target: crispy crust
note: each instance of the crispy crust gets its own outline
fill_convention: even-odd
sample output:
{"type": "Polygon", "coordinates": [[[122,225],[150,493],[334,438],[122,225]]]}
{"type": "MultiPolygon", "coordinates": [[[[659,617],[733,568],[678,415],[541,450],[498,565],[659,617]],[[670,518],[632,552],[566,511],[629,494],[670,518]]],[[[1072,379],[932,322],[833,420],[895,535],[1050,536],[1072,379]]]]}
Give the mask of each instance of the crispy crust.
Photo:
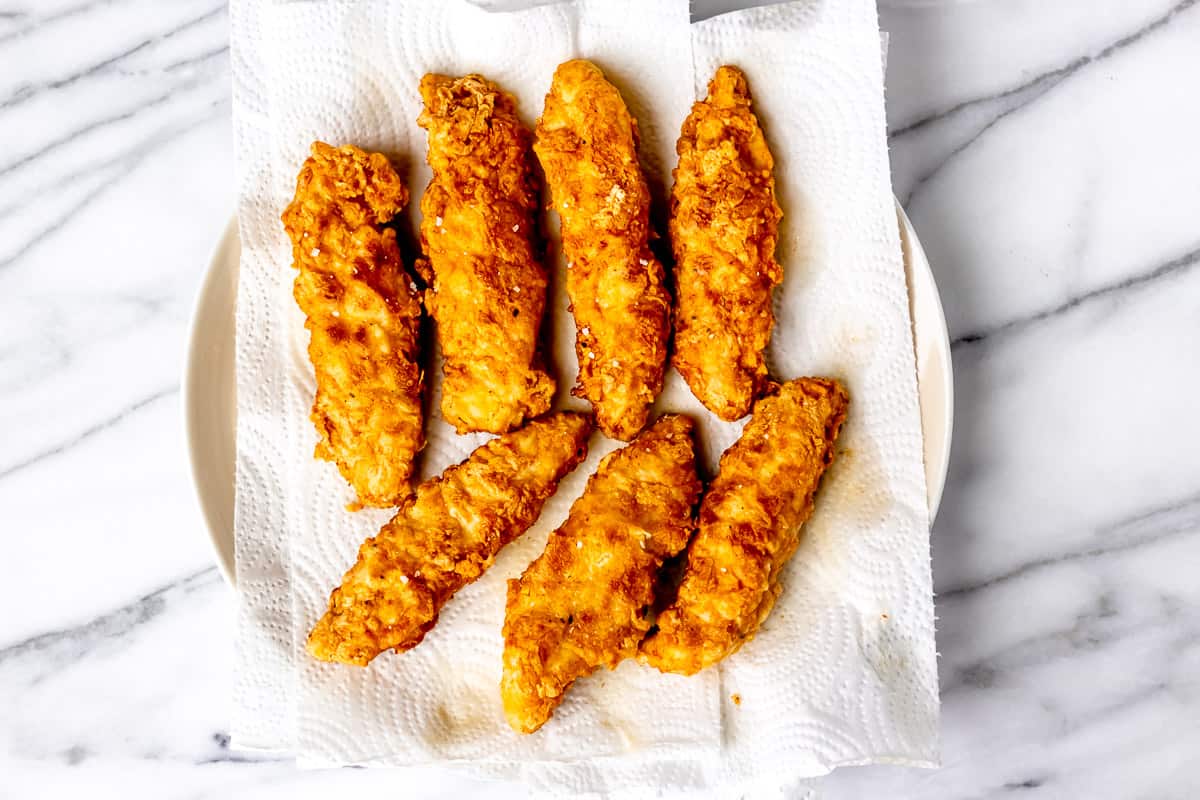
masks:
{"type": "Polygon", "coordinates": [[[308,651],[317,659],[364,666],[389,647],[399,652],[415,647],[436,623],[440,609],[456,591],[475,580],[491,566],[498,551],[532,525],[561,478],[585,458],[591,423],[583,414],[559,413],[532,422],[523,428],[490,441],[475,450],[465,461],[420,486],[413,498],[377,534],[362,545],[357,560],[331,595],[328,611],[314,627],[307,642],[308,651]]]}
{"type": "Polygon", "coordinates": [[[537,188],[531,173],[531,134],[518,118],[514,98],[477,74],[456,79],[429,73],[420,83],[424,109],[417,122],[428,131],[428,160],[434,175],[421,201],[421,243],[428,262],[417,265],[430,286],[425,295],[426,305],[437,326],[445,363],[441,412],[460,434],[475,431],[503,433],[549,410],[556,384],[543,367],[538,342],[546,295],[547,271],[535,253],[537,188]]]}
{"type": "Polygon", "coordinates": [[[692,674],[721,660],[752,638],[770,611],[780,591],[779,572],[798,546],[801,527],[811,514],[820,478],[833,459],[834,443],[848,410],[848,393],[834,380],[803,378],[783,384],[777,394],[759,400],[741,438],[722,455],[719,472],[701,503],[698,531],[688,550],[688,562],[676,601],[657,618],[658,630],[642,643],[639,660],[666,672],[692,674]]]}
{"type": "Polygon", "coordinates": [[[634,656],[639,643],[650,627],[649,608],[652,603],[656,576],[664,560],[683,550],[693,529],[693,512],[701,487],[696,473],[691,419],[670,414],[661,418],[626,447],[607,455],[589,481],[583,495],[573,504],[567,522],[550,536],[545,550],[517,580],[509,581],[504,633],[505,643],[501,689],[507,719],[516,732],[531,733],[545,723],[574,681],[603,665],[614,669],[621,660],[634,656]]]}
{"type": "Polygon", "coordinates": [[[311,417],[320,436],[314,456],[334,462],[364,505],[391,507],[410,495],[414,457],[424,444],[421,407],[422,375],[418,361],[420,308],[415,285],[403,267],[393,231],[384,228],[408,201],[408,193],[386,157],[348,145],[338,148],[316,141],[298,176],[295,198],[281,217],[293,244],[294,264],[299,271],[294,284],[294,297],[306,317],[305,325],[311,336],[308,350],[315,372],[317,389],[311,417]]]}
{"type": "Polygon", "coordinates": [[[694,104],[677,144],[679,163],[675,170],[670,209],[670,234],[676,265],[675,353],[672,361],[699,400],[714,413],[729,422],[745,416],[768,378],[763,356],[773,328],[772,291],[782,280],[782,269],[774,257],[781,211],[775,199],[772,156],[753,111],[745,76],[734,66],[721,66],[710,83],[707,99],[694,104]]]}
{"type": "Polygon", "coordinates": [[[561,222],[563,249],[568,269],[567,285],[577,329],[576,350],[580,368],[575,394],[592,402],[600,428],[611,437],[628,441],[645,425],[651,405],[662,388],[670,321],[670,298],[664,286],[664,269],[648,248],[650,192],[637,160],[637,127],[618,91],[594,64],[577,59],[558,66],[537,127],[534,148],[542,166],[561,222]]]}

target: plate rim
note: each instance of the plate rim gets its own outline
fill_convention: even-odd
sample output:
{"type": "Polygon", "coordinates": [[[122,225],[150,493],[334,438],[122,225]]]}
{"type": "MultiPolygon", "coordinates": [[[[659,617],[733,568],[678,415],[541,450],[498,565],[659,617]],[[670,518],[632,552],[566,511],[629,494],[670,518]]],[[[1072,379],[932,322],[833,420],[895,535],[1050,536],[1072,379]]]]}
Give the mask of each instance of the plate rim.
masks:
{"type": "MultiPolygon", "coordinates": [[[[926,325],[919,324],[915,308],[911,312],[915,366],[917,370],[918,403],[925,397],[921,380],[922,353],[936,361],[944,380],[940,382],[942,408],[940,433],[942,445],[933,470],[926,461],[926,478],[930,529],[938,513],[948,475],[952,447],[955,404],[952,351],[948,327],[941,298],[931,266],[923,246],[904,208],[897,199],[895,203],[900,224],[900,233],[911,307],[916,297],[923,297],[933,319],[926,325]],[[932,343],[925,336],[926,331],[936,334],[932,343]]],[[[932,432],[925,429],[926,416],[921,408],[923,443],[928,440],[932,432]]],[[[928,456],[928,450],[923,445],[923,456],[928,456]]]]}
{"type": "MultiPolygon", "coordinates": [[[[227,513],[228,529],[222,520],[221,501],[205,488],[204,473],[209,469],[201,442],[200,421],[214,404],[201,398],[212,399],[213,393],[204,391],[199,365],[203,359],[204,344],[208,337],[202,329],[209,316],[222,311],[213,308],[214,296],[220,294],[219,281],[224,278],[234,284],[232,300],[236,303],[236,289],[241,257],[241,247],[239,226],[236,213],[225,225],[216,243],[211,249],[208,264],[202,277],[193,302],[188,323],[184,367],[181,382],[181,399],[184,421],[184,433],[190,469],[189,474],[197,504],[201,512],[218,569],[227,584],[236,590],[236,579],[232,507],[227,513]]],[[[234,457],[231,473],[236,469],[236,342],[232,343],[234,374],[231,388],[234,393],[232,450],[234,457]]],[[[236,316],[231,303],[227,312],[233,336],[236,340],[236,316]]]]}
{"type": "MultiPolygon", "coordinates": [[[[205,488],[212,480],[205,475],[211,469],[199,426],[222,401],[213,402],[214,388],[220,382],[200,380],[206,342],[213,336],[204,327],[212,317],[227,317],[230,337],[236,339],[236,280],[240,266],[241,249],[238,222],[235,214],[225,227],[211,253],[192,306],[188,327],[181,389],[185,436],[192,485],[219,571],[229,587],[237,589],[232,507],[223,511],[215,491],[205,488]],[[235,290],[225,310],[212,305],[220,300],[221,280],[231,281],[235,290]]],[[[937,516],[949,468],[954,412],[953,368],[948,330],[940,296],[928,257],[906,212],[897,199],[896,208],[908,290],[919,403],[928,391],[938,393],[944,411],[940,416],[941,449],[931,471],[927,443],[932,432],[926,429],[925,412],[921,412],[930,527],[937,516]],[[944,379],[937,388],[921,382],[921,363],[932,358],[944,379]],[[919,297],[932,318],[919,324],[914,299],[919,297]],[[932,341],[926,335],[935,334],[932,341]]],[[[230,347],[235,372],[229,386],[234,393],[232,420],[233,461],[227,495],[232,498],[236,466],[236,341],[230,347]]]]}

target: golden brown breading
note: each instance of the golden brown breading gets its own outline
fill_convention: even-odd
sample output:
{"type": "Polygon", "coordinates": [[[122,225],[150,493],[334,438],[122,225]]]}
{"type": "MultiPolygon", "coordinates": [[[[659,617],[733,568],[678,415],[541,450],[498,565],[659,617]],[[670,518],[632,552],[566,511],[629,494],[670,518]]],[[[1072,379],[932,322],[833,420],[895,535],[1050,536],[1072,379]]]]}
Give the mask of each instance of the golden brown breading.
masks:
{"type": "Polygon", "coordinates": [[[453,594],[488,570],[499,550],[530,527],[561,479],[586,456],[590,420],[580,414],[560,413],[531,422],[523,428],[490,441],[476,449],[466,460],[418,487],[416,494],[377,535],[361,545],[357,561],[331,596],[329,609],[311,632],[306,647],[318,659],[364,666],[388,647],[400,652],[415,647],[435,624],[440,610],[453,594]]]}
{"type": "Polygon", "coordinates": [[[665,415],[629,445],[606,456],[562,526],[550,536],[545,550],[518,580],[509,581],[504,633],[505,643],[501,689],[507,721],[517,732],[533,733],[549,718],[573,682],[602,665],[612,668],[633,655],[650,626],[649,613],[656,577],[663,561],[684,549],[693,528],[693,511],[701,489],[696,472],[691,420],[683,416],[665,415]]]}
{"type": "Polygon", "coordinates": [[[692,674],[725,658],[753,636],[770,611],[780,591],[779,572],[798,546],[800,529],[810,515],[821,476],[832,461],[834,443],[848,409],[848,395],[835,380],[804,378],[784,383],[777,394],[759,400],[741,438],[722,455],[719,472],[701,502],[698,530],[688,550],[688,561],[676,601],[657,618],[658,631],[642,643],[640,660],[666,672],[692,674]]]}
{"type": "Polygon", "coordinates": [[[428,263],[418,262],[418,268],[430,286],[425,295],[426,304],[437,325],[444,361],[441,412],[460,434],[475,431],[503,433],[548,410],[555,390],[554,382],[544,369],[537,342],[546,298],[547,272],[535,253],[537,190],[531,171],[531,134],[518,118],[514,98],[477,74],[455,79],[429,73],[420,83],[425,108],[417,123],[428,131],[428,160],[434,175],[421,201],[421,241],[428,263]]]}
{"type": "Polygon", "coordinates": [[[670,321],[670,298],[664,286],[664,269],[648,248],[650,192],[637,160],[637,126],[617,90],[595,65],[579,59],[558,66],[537,127],[534,148],[542,166],[560,219],[569,293],[577,329],[576,352],[579,363],[579,382],[573,393],[593,403],[599,427],[611,437],[628,441],[645,425],[651,405],[662,388],[670,321]]]}
{"type": "Polygon", "coordinates": [[[734,66],[721,66],[710,83],[707,100],[695,103],[685,122],[676,148],[680,158],[674,173],[669,226],[676,267],[675,349],[673,363],[700,402],[723,419],[730,421],[745,417],[768,377],[763,355],[774,323],[771,294],[782,279],[782,270],[774,257],[781,211],[775,199],[772,157],[753,111],[745,76],[734,66]]]}
{"type": "Polygon", "coordinates": [[[408,201],[408,192],[386,157],[348,145],[338,148],[316,141],[298,177],[295,197],[281,217],[293,245],[294,265],[299,269],[293,292],[311,336],[308,350],[315,372],[317,389],[311,416],[319,436],[315,457],[335,462],[363,505],[394,506],[410,495],[414,455],[423,447],[419,345],[420,305],[414,282],[403,267],[393,231],[384,228],[408,201]]]}

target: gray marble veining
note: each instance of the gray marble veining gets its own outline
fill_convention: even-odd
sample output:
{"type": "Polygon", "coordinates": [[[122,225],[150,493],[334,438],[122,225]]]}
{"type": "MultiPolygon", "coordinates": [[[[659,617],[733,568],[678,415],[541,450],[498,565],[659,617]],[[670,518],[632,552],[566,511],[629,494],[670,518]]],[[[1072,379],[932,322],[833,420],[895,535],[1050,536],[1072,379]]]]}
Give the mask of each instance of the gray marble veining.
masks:
{"type": "MultiPolygon", "coordinates": [[[[1191,798],[1200,796],[1200,430],[1194,418],[1200,381],[1200,132],[1200,4],[1195,0],[1070,0],[1052,4],[981,0],[880,0],[881,24],[891,33],[887,82],[894,185],[930,254],[951,328],[958,400],[951,474],[933,536],[945,766],[936,772],[877,767],[842,770],[819,783],[829,798],[1191,798]]],[[[232,599],[215,572],[189,482],[180,426],[179,381],[188,312],[207,257],[232,210],[229,61],[225,7],[215,0],[0,0],[0,500],[3,552],[0,575],[0,796],[203,797],[397,793],[393,773],[357,770],[303,774],[285,761],[233,753],[227,735],[232,599]]],[[[419,784],[433,796],[506,796],[497,788],[444,779],[419,784]]],[[[697,16],[745,3],[696,0],[697,16]]]]}

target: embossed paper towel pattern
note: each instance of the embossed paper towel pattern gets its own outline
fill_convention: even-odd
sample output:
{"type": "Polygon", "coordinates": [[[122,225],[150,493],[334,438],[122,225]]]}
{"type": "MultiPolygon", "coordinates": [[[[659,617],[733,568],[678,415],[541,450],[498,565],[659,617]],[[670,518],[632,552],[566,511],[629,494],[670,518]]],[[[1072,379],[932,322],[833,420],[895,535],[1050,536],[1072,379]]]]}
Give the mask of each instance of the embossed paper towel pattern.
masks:
{"type": "Polygon", "coordinates": [[[236,747],[290,752],[295,740],[295,692],[292,650],[291,577],[287,535],[288,467],[298,461],[293,456],[303,429],[295,420],[307,417],[307,404],[285,389],[287,365],[286,346],[290,333],[286,312],[290,297],[290,248],[278,219],[287,200],[274,176],[276,161],[272,136],[261,4],[234,0],[230,9],[237,210],[242,250],[236,309],[237,442],[234,531],[238,598],[231,730],[236,747]]]}
{"type": "MultiPolygon", "coordinates": [[[[297,751],[302,764],[440,764],[548,789],[607,791],[635,787],[767,789],[844,764],[880,760],[925,763],[935,760],[937,704],[924,483],[907,296],[888,179],[877,24],[872,0],[808,0],[731,14],[689,27],[687,0],[580,0],[492,14],[461,0],[247,4],[235,1],[233,10],[237,85],[264,87],[237,95],[240,215],[246,249],[239,295],[239,415],[238,526],[240,591],[237,740],[252,745],[290,727],[290,714],[275,700],[292,697],[297,751]],[[536,528],[504,551],[489,574],[455,598],[424,645],[402,656],[383,655],[367,671],[316,663],[303,654],[303,639],[359,545],[388,514],[344,511],[348,491],[329,466],[312,460],[307,408],[312,389],[302,324],[291,302],[286,247],[271,204],[283,205],[312,138],[355,143],[395,157],[417,198],[428,180],[416,87],[424,71],[481,72],[517,95],[523,116],[532,124],[558,62],[580,56],[594,59],[622,90],[642,129],[642,152],[658,201],[664,197],[680,123],[719,62],[745,69],[776,160],[783,221],[779,254],[787,275],[775,303],[779,321],[768,361],[775,375],[829,374],[848,383],[853,405],[838,459],[823,488],[800,550],[785,574],[783,597],[757,639],[720,667],[689,679],[662,675],[630,663],[580,682],[543,733],[519,739],[504,723],[498,695],[504,584],[534,557],[611,443],[597,437],[591,456],[563,485],[536,528]],[[281,610],[277,591],[290,588],[294,605],[281,610]],[[280,629],[290,634],[291,651],[279,653],[280,629]],[[265,54],[264,64],[237,53],[265,54]]],[[[709,470],[741,429],[709,416],[672,371],[658,409],[690,412],[700,423],[701,451],[709,470]]],[[[576,373],[560,260],[551,305],[555,367],[565,383],[576,373]]],[[[427,476],[464,457],[483,437],[458,437],[436,417],[421,470],[427,476]]],[[[554,258],[557,219],[546,224],[554,258]]],[[[441,365],[428,365],[436,388],[441,365]]]]}

